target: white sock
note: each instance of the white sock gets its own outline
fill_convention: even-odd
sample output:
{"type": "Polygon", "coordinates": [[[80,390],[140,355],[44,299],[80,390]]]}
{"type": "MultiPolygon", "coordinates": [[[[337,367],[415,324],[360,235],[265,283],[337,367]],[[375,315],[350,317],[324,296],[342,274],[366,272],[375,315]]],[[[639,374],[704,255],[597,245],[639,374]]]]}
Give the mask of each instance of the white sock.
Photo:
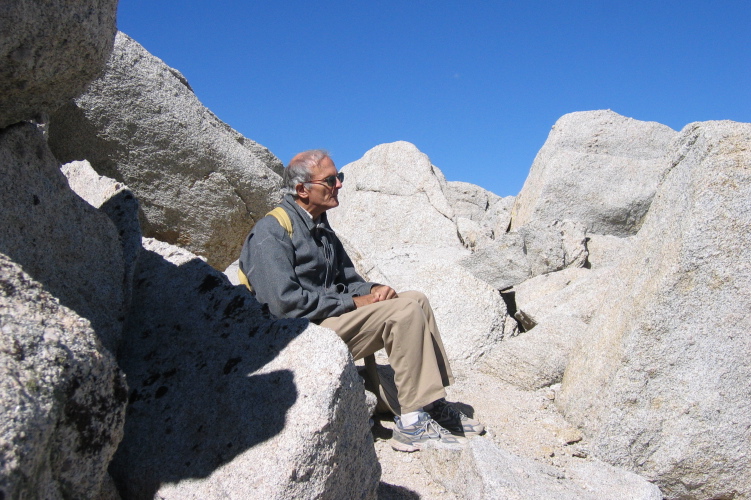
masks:
{"type": "Polygon", "coordinates": [[[403,414],[400,417],[400,421],[403,428],[407,426],[412,425],[418,421],[420,415],[423,411],[422,408],[415,411],[403,414]]]}

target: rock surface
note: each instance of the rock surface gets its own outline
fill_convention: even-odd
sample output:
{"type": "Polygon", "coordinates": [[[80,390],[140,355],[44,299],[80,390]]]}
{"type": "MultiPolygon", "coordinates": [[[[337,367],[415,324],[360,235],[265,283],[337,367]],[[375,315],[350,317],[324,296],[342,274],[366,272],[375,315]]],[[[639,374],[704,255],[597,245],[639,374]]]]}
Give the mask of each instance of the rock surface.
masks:
{"type": "Polygon", "coordinates": [[[568,220],[555,220],[549,223],[531,222],[518,229],[524,240],[524,248],[532,277],[561,270],[570,267],[583,267],[587,265],[586,229],[582,223],[568,220]]]}
{"type": "Polygon", "coordinates": [[[510,223],[512,206],[515,198],[511,196],[502,198],[478,186],[463,182],[446,182],[445,196],[454,210],[459,235],[466,248],[482,247],[506,232],[510,223]]]}
{"type": "Polygon", "coordinates": [[[514,315],[527,331],[505,340],[484,356],[478,365],[479,369],[524,390],[534,390],[560,383],[571,353],[575,350],[580,341],[587,341],[584,334],[592,317],[601,305],[603,291],[611,285],[614,268],[590,269],[571,267],[560,271],[541,275],[522,282],[506,292],[515,307],[514,315]]]}
{"type": "Polygon", "coordinates": [[[706,122],[687,125],[669,151],[671,168],[657,194],[629,256],[622,263],[586,333],[586,340],[574,354],[565,372],[559,404],[565,415],[592,437],[594,453],[611,463],[632,469],[658,484],[667,498],[745,498],[751,495],[750,409],[751,349],[751,252],[751,125],[728,122],[706,122]]]}
{"type": "Polygon", "coordinates": [[[546,321],[525,332],[511,338],[506,339],[484,356],[478,365],[479,369],[499,379],[512,384],[522,389],[531,391],[550,386],[561,382],[570,354],[575,348],[587,326],[583,321],[570,316],[560,315],[546,318],[546,321]]]}
{"type": "Polygon", "coordinates": [[[594,314],[600,307],[602,300],[602,291],[610,287],[613,267],[592,270],[581,268],[570,268],[556,272],[543,275],[527,280],[512,288],[515,294],[514,299],[518,311],[523,311],[524,315],[536,323],[541,324],[551,317],[560,316],[566,316],[575,318],[584,323],[588,324],[594,314]]]}
{"type": "Polygon", "coordinates": [[[614,498],[640,500],[661,500],[662,496],[658,488],[635,474],[613,468],[607,465],[589,461],[580,465],[587,470],[574,469],[564,474],[558,469],[513,454],[495,445],[489,440],[480,437],[471,439],[463,449],[451,450],[432,448],[425,451],[423,462],[432,475],[460,498],[481,500],[509,498],[531,500],[546,500],[554,498],[564,500],[599,500],[605,498],[614,498]]]}
{"type": "Polygon", "coordinates": [[[207,498],[374,498],[380,473],[369,430],[363,385],[344,343],[333,332],[299,320],[274,320],[243,288],[230,285],[224,277],[188,251],[147,238],[138,266],[133,306],[120,361],[132,386],[124,439],[110,468],[124,498],[202,499],[207,498]]]}
{"type": "Polygon", "coordinates": [[[618,264],[631,252],[633,243],[635,236],[627,237],[623,238],[609,235],[598,235],[590,232],[587,236],[588,263],[592,269],[614,266],[618,264]]]}
{"type": "Polygon", "coordinates": [[[529,279],[532,274],[525,250],[523,235],[516,232],[502,234],[491,243],[487,244],[460,260],[460,265],[473,275],[478,277],[496,290],[503,290],[529,279]]]}
{"type": "Polygon", "coordinates": [[[138,201],[128,187],[111,179],[97,174],[86,160],[65,164],[61,168],[72,190],[90,204],[108,216],[117,229],[122,248],[124,264],[124,273],[123,288],[125,296],[125,310],[129,309],[131,291],[133,286],[133,276],[137,259],[141,249],[141,232],[138,217],[138,201]]]}
{"type": "Polygon", "coordinates": [[[454,182],[446,182],[444,189],[444,194],[452,207],[456,217],[461,217],[480,222],[484,220],[488,215],[488,211],[502,200],[507,201],[506,205],[509,219],[510,219],[510,202],[514,197],[508,197],[504,199],[476,185],[464,182],[452,181],[454,182]]]}
{"type": "Polygon", "coordinates": [[[267,149],[237,133],[202,105],[182,75],[146,51],[143,47],[123,33],[118,33],[113,51],[103,75],[92,83],[84,94],[52,115],[50,122],[50,145],[56,156],[64,162],[87,159],[98,173],[127,184],[141,202],[143,234],[180,246],[207,258],[209,263],[221,270],[238,257],[242,242],[256,220],[264,216],[277,200],[282,165],[267,149]]]}
{"type": "Polygon", "coordinates": [[[90,321],[105,347],[114,353],[119,343],[125,311],[126,293],[124,289],[125,275],[122,248],[117,230],[110,219],[71,191],[57,161],[49,150],[40,132],[32,124],[18,124],[0,131],[0,251],[8,256],[65,305],[90,321]]]}
{"type": "Polygon", "coordinates": [[[493,241],[483,243],[479,248],[470,255],[462,258],[460,264],[474,275],[498,290],[503,290],[525,281],[529,278],[557,271],[570,267],[579,268],[587,265],[588,253],[586,242],[586,231],[582,223],[555,220],[549,223],[532,222],[517,230],[496,236],[493,241]]]}
{"type": "Polygon", "coordinates": [[[0,67],[0,128],[49,112],[82,92],[87,84],[101,72],[112,48],[116,30],[116,18],[117,0],[41,0],[32,2],[21,0],[4,0],[0,14],[0,60],[4,61],[0,67]]]}
{"type": "Polygon", "coordinates": [[[444,193],[446,182],[439,170],[431,164],[429,158],[410,143],[402,141],[378,146],[370,150],[359,160],[343,167],[346,181],[339,193],[340,207],[328,212],[333,227],[342,232],[362,253],[371,258],[386,251],[417,246],[440,249],[455,249],[459,255],[465,252],[457,236],[454,211],[444,193]]]}
{"type": "Polygon", "coordinates": [[[544,223],[566,219],[583,223],[588,232],[621,236],[635,234],[640,227],[659,183],[670,166],[662,155],[678,133],[668,127],[654,122],[643,122],[622,116],[609,110],[569,113],[557,121],[544,145],[535,158],[528,177],[512,208],[511,230],[515,230],[532,221],[544,223]]]}
{"type": "Polygon", "coordinates": [[[96,498],[106,479],[108,464],[122,436],[127,394],[125,379],[111,354],[103,349],[89,323],[59,302],[5,255],[0,254],[0,417],[0,497],[9,499],[26,498],[60,499],[67,498],[96,498]]]}

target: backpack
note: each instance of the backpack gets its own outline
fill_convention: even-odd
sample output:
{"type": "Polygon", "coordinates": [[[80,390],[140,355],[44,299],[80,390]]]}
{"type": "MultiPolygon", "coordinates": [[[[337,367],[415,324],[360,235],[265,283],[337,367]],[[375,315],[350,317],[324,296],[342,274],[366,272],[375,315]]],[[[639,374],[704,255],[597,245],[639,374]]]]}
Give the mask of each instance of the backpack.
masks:
{"type": "MultiPolygon", "coordinates": [[[[293,228],[291,220],[287,212],[281,207],[276,207],[265,215],[269,216],[273,216],[286,231],[291,239],[293,232],[293,228]]],[[[253,290],[245,274],[242,269],[238,268],[238,278],[240,283],[244,285],[253,293],[253,290]]]]}

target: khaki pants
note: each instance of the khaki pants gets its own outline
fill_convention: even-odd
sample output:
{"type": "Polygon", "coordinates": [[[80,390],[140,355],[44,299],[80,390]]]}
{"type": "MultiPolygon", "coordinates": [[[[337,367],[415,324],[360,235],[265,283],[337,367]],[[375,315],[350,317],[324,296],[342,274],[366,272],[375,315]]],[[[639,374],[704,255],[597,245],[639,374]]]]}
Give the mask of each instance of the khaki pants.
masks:
{"type": "Polygon", "coordinates": [[[396,412],[409,413],[447,395],[444,388],[453,382],[453,377],[431,307],[425,295],[419,292],[407,291],[398,294],[398,298],[375,303],[338,316],[326,319],[319,324],[335,331],[346,343],[355,360],[365,358],[384,347],[394,372],[394,381],[397,389],[399,408],[396,412]]]}

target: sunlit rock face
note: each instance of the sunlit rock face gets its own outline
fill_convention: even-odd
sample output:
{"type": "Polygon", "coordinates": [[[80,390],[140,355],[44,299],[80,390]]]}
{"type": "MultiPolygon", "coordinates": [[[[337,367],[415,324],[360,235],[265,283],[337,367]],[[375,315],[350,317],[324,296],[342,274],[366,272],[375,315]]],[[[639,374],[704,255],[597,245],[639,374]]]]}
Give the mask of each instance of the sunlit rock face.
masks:
{"type": "Polygon", "coordinates": [[[535,158],[529,174],[512,210],[511,230],[517,229],[534,220],[538,222],[551,222],[555,220],[570,220],[583,223],[587,231],[592,233],[625,236],[637,233],[662,177],[670,167],[663,158],[666,149],[678,133],[666,126],[655,122],[644,122],[625,117],[609,110],[568,113],[557,121],[544,145],[535,158]]]}
{"type": "Polygon", "coordinates": [[[87,159],[98,173],[127,184],[140,201],[142,230],[144,234],[185,248],[206,258],[211,265],[222,270],[237,258],[244,238],[255,222],[277,202],[282,163],[264,147],[240,135],[203,106],[180,73],[149,53],[138,43],[123,33],[118,33],[113,51],[102,76],[91,83],[84,94],[52,115],[50,121],[50,145],[56,156],[63,162],[87,159]]]}
{"type": "Polygon", "coordinates": [[[483,437],[473,439],[464,447],[456,449],[431,448],[423,452],[422,460],[426,470],[440,483],[459,498],[474,499],[496,499],[507,498],[577,500],[591,500],[625,498],[636,500],[663,500],[657,487],[636,474],[609,465],[598,460],[581,461],[573,464],[563,473],[542,463],[517,456],[493,444],[491,440],[483,437]]]}
{"type": "Polygon", "coordinates": [[[100,74],[112,49],[116,28],[117,0],[46,0],[40,1],[4,0],[0,17],[0,58],[3,62],[0,66],[0,128],[52,111],[69,99],[76,97],[92,79],[100,74]]]}
{"type": "Polygon", "coordinates": [[[751,330],[751,204],[751,124],[728,122],[706,122],[687,125],[669,149],[670,167],[628,255],[621,263],[614,280],[602,291],[605,295],[565,373],[559,404],[565,415],[595,439],[597,455],[612,463],[630,468],[658,484],[667,498],[731,498],[751,494],[748,429],[751,425],[749,398],[751,330]]]}

